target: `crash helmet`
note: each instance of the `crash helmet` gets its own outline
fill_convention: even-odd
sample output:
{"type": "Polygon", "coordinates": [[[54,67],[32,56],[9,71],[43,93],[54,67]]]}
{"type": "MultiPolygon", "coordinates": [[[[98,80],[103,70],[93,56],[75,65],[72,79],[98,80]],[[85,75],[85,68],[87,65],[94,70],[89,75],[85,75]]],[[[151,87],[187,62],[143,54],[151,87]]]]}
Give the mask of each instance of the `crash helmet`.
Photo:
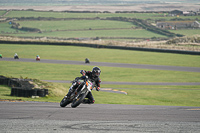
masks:
{"type": "Polygon", "coordinates": [[[100,76],[101,71],[99,67],[93,67],[92,72],[93,75],[98,77],[99,76],[100,76]]]}

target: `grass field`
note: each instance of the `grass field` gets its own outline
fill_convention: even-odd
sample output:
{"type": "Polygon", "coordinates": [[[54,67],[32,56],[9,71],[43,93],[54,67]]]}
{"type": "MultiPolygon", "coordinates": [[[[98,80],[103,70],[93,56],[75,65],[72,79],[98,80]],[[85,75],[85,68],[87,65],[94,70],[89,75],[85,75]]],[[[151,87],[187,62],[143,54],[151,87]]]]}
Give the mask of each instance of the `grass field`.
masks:
{"type": "Polygon", "coordinates": [[[7,12],[5,11],[0,11],[0,16],[1,16],[7,12]]]}
{"type": "MultiPolygon", "coordinates": [[[[7,76],[19,77],[18,78],[21,76],[24,77],[28,77],[36,79],[45,80],[72,80],[76,77],[80,76],[80,75],[79,71],[83,69],[86,70],[92,70],[93,66],[83,65],[71,65],[55,64],[35,63],[13,62],[1,61],[1,69],[5,70],[4,71],[0,73],[7,76]]],[[[153,70],[143,69],[125,68],[105,67],[101,66],[102,73],[101,75],[102,81],[111,81],[132,82],[199,82],[200,77],[200,73],[188,72],[171,71],[153,70]]]]}
{"type": "Polygon", "coordinates": [[[154,33],[146,30],[141,30],[127,29],[121,29],[119,30],[95,30],[73,31],[56,31],[52,32],[36,33],[32,33],[14,34],[11,33],[7,34],[3,34],[6,35],[13,36],[30,37],[51,37],[68,38],[88,38],[105,37],[128,37],[141,38],[146,38],[148,39],[154,37],[165,37],[165,36],[154,33]],[[145,34],[145,37],[144,36],[145,34]]]}
{"type": "Polygon", "coordinates": [[[69,20],[67,21],[16,21],[16,23],[19,23],[21,27],[25,27],[38,28],[42,31],[60,30],[81,30],[98,29],[106,29],[126,28],[130,28],[135,27],[132,23],[128,22],[113,21],[105,20],[69,20]]]}
{"type": "Polygon", "coordinates": [[[12,29],[10,24],[6,23],[0,23],[0,27],[1,26],[5,28],[0,29],[0,34],[5,35],[20,36],[45,37],[43,36],[49,37],[53,37],[74,38],[87,38],[94,37],[92,38],[99,37],[130,37],[141,38],[162,37],[166,37],[143,29],[131,29],[135,27],[136,26],[131,23],[127,22],[114,21],[102,20],[71,20],[69,21],[23,21],[17,22],[19,23],[21,27],[25,27],[38,28],[42,31],[42,33],[28,32],[12,29]]]}
{"type": "Polygon", "coordinates": [[[183,30],[169,30],[172,32],[178,34],[183,34],[187,36],[198,35],[200,35],[200,29],[185,29],[183,30]]]}
{"type": "MultiPolygon", "coordinates": [[[[35,58],[35,55],[39,54],[42,59],[74,60],[84,61],[85,57],[88,57],[91,61],[106,62],[130,63],[143,64],[171,65],[173,66],[191,66],[200,67],[199,60],[199,56],[173,54],[159,53],[143,52],[124,50],[95,49],[91,48],[62,46],[50,46],[28,45],[12,45],[0,44],[0,48],[4,57],[13,57],[14,53],[17,52],[20,58],[35,58]]],[[[114,88],[114,89],[126,91],[128,95],[119,94],[104,92],[100,91],[100,92],[93,91],[96,103],[105,104],[123,104],[146,105],[158,105],[181,106],[200,106],[199,99],[200,101],[200,86],[153,86],[119,85],[110,85],[102,84],[101,88],[114,88]]],[[[17,78],[22,77],[34,78],[42,80],[73,80],[75,77],[80,76],[79,71],[82,69],[91,70],[93,66],[81,65],[48,64],[42,63],[11,62],[7,61],[0,61],[1,74],[7,76],[12,76],[17,78]]],[[[200,82],[200,74],[192,72],[165,71],[157,70],[140,69],[128,68],[105,67],[100,67],[102,71],[101,76],[102,81],[113,81],[136,82],[200,82]]],[[[54,83],[49,83],[49,91],[50,93],[48,97],[36,99],[17,97],[10,97],[10,88],[4,86],[0,86],[0,99],[15,99],[30,100],[54,102],[59,102],[67,92],[70,84],[54,83]]]]}
{"type": "Polygon", "coordinates": [[[4,44],[0,44],[1,54],[3,54],[3,57],[13,57],[14,53],[18,53],[20,58],[35,58],[35,56],[39,54],[43,59],[50,59],[65,60],[69,60],[84,61],[85,57],[90,59],[90,61],[99,62],[106,62],[121,63],[142,64],[160,65],[175,66],[200,67],[200,61],[199,56],[195,55],[170,54],[166,53],[142,52],[138,51],[124,50],[118,50],[102,49],[88,48],[84,47],[62,46],[52,46],[44,45],[46,46],[30,45],[24,45],[4,44]]]}
{"type": "Polygon", "coordinates": [[[2,22],[1,24],[0,22],[0,28],[1,26],[0,33],[1,34],[5,34],[18,33],[25,33],[23,34],[28,33],[23,31],[22,31],[11,28],[12,24],[11,26],[10,24],[6,22],[2,22]]]}
{"type": "MultiPolygon", "coordinates": [[[[199,102],[200,98],[200,91],[199,86],[186,86],[188,87],[182,86],[164,86],[166,87],[160,86],[150,86],[152,87],[146,86],[128,86],[132,89],[123,89],[123,91],[127,91],[128,95],[119,94],[100,91],[98,92],[94,90],[92,92],[95,99],[95,104],[119,104],[140,105],[156,105],[175,106],[195,106],[199,107],[200,106],[199,102]]],[[[13,97],[9,96],[10,94],[10,88],[4,86],[0,86],[0,98],[3,99],[15,99],[29,101],[35,101],[56,102],[60,102],[62,98],[61,96],[50,96],[36,99],[19,97],[13,97]]],[[[64,87],[68,87],[70,85],[64,84],[54,84],[54,86],[56,86],[60,88],[64,87]]],[[[64,95],[65,95],[67,90],[67,89],[62,88],[64,89],[59,93],[64,95]]],[[[54,90],[50,90],[51,93],[54,90]]],[[[122,86],[117,86],[120,87],[122,86]]]]}
{"type": "MultiPolygon", "coordinates": [[[[129,22],[118,21],[100,20],[70,20],[62,21],[64,20],[56,21],[32,21],[25,20],[27,21],[14,21],[20,24],[20,27],[24,27],[37,28],[41,30],[41,33],[35,33],[31,32],[12,29],[10,24],[3,22],[0,23],[0,27],[4,27],[0,29],[0,35],[18,36],[23,37],[49,37],[72,38],[86,38],[107,37],[123,37],[146,38],[153,38],[158,37],[156,38],[162,37],[166,38],[168,37],[152,32],[145,29],[140,30],[138,29],[130,29],[136,27],[135,25],[129,22]],[[65,31],[67,30],[73,30],[71,31],[65,31]]],[[[154,24],[158,19],[163,21],[178,18],[176,17],[169,17],[167,13],[74,13],[46,11],[10,11],[5,17],[13,18],[17,17],[22,18],[26,17],[31,18],[31,17],[38,18],[42,17],[51,18],[90,18],[97,18],[118,17],[135,18],[148,20],[148,22],[154,24]]],[[[170,31],[172,32],[185,35],[192,35],[199,34],[199,30],[189,30],[189,32],[186,30],[180,30],[176,31],[170,31]]],[[[200,16],[181,16],[177,19],[192,20],[200,20],[200,16]]],[[[5,13],[5,11],[1,11],[1,14],[5,13]]],[[[124,41],[126,40],[121,39],[124,41]]]]}

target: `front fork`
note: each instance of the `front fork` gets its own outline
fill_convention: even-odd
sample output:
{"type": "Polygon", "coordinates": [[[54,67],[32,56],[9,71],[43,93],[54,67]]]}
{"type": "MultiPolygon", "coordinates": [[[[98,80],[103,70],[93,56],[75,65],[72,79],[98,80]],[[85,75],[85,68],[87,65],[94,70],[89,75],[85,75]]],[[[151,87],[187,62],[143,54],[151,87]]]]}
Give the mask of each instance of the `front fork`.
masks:
{"type": "Polygon", "coordinates": [[[79,89],[81,88],[77,88],[75,94],[76,95],[75,99],[77,99],[78,98],[80,94],[85,93],[84,88],[85,88],[85,84],[81,89],[79,92],[79,89]]]}

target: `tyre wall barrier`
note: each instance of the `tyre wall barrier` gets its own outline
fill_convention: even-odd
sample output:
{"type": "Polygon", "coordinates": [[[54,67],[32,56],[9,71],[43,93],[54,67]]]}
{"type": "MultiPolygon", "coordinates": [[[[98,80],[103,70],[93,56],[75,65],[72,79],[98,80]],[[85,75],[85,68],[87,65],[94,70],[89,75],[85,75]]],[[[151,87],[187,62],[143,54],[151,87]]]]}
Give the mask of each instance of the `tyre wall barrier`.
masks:
{"type": "Polygon", "coordinates": [[[19,79],[14,78],[10,79],[9,77],[8,86],[11,87],[21,87],[21,85],[19,81],[19,79]]]}
{"type": "Polygon", "coordinates": [[[9,78],[3,77],[5,76],[0,76],[0,85],[8,85],[9,83],[9,78]]]}
{"type": "Polygon", "coordinates": [[[44,96],[48,95],[48,89],[33,89],[27,90],[20,87],[12,87],[11,90],[11,96],[26,97],[37,96],[42,97],[46,97],[44,96]]]}
{"type": "Polygon", "coordinates": [[[6,85],[10,87],[15,87],[13,86],[17,87],[21,87],[21,85],[19,81],[19,79],[15,78],[9,78],[2,76],[0,76],[0,85],[6,85]]]}
{"type": "Polygon", "coordinates": [[[20,80],[16,78],[8,78],[0,75],[0,85],[6,85],[10,87],[11,87],[11,94],[10,94],[11,96],[26,97],[37,96],[42,97],[46,97],[44,96],[48,95],[48,89],[32,89],[34,86],[27,81],[31,81],[29,80],[20,80]]]}

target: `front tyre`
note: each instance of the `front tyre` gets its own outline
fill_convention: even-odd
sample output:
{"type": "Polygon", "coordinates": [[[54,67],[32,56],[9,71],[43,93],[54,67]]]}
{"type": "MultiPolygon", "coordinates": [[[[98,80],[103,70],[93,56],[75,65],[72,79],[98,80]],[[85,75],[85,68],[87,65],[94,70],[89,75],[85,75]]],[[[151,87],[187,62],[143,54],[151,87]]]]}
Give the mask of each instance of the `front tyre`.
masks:
{"type": "Polygon", "coordinates": [[[63,107],[67,106],[70,102],[69,99],[68,99],[64,97],[60,103],[60,106],[63,107]]]}
{"type": "Polygon", "coordinates": [[[80,105],[85,98],[87,94],[88,93],[83,93],[79,95],[77,99],[73,100],[71,106],[73,108],[75,108],[80,105]]]}

